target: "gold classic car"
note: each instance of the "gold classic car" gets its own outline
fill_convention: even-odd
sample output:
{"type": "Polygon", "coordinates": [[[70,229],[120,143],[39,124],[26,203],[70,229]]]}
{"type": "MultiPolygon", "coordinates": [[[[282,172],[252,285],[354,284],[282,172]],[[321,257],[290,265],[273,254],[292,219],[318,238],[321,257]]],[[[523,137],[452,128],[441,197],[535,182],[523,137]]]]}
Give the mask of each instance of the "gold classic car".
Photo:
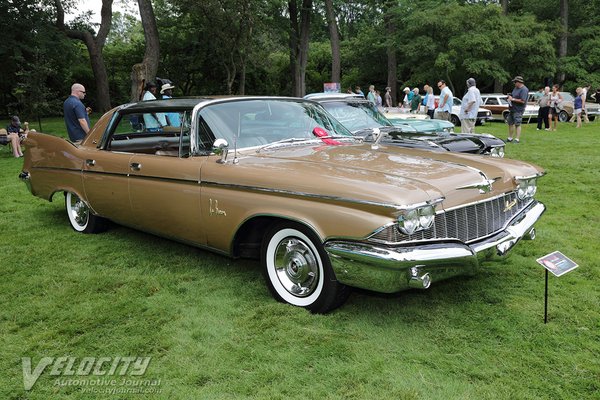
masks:
{"type": "Polygon", "coordinates": [[[344,303],[352,286],[387,293],[413,288],[425,289],[452,276],[476,273],[481,259],[506,255],[520,239],[534,239],[534,224],[546,208],[534,198],[537,179],[545,173],[539,167],[520,161],[472,155],[385,146],[377,139],[370,142],[354,137],[316,102],[294,98],[267,97],[233,97],[156,100],[123,105],[110,111],[100,119],[80,145],[42,133],[30,133],[23,170],[20,175],[34,195],[50,200],[63,191],[68,220],[75,231],[88,234],[103,230],[107,220],[234,257],[259,259],[269,288],[275,299],[316,312],[326,312],[344,303]]]}

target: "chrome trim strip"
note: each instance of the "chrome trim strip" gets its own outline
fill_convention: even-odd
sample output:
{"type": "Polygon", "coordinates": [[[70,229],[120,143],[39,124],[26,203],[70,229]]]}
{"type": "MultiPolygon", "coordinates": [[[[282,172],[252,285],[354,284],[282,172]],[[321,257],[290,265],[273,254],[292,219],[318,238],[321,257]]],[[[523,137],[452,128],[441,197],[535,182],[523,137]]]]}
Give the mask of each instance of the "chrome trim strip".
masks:
{"type": "Polygon", "coordinates": [[[319,199],[357,204],[374,206],[387,208],[391,208],[398,211],[409,209],[412,205],[408,206],[389,203],[361,200],[328,195],[322,195],[304,192],[299,192],[280,189],[273,189],[255,186],[251,186],[232,184],[219,183],[219,182],[204,181],[200,183],[207,186],[222,187],[232,189],[254,191],[286,195],[319,199]]]}
{"type": "MultiPolygon", "coordinates": [[[[461,205],[445,209],[441,212],[447,212],[466,207],[479,204],[484,203],[498,199],[498,198],[506,196],[506,195],[514,193],[516,197],[516,192],[514,191],[508,191],[496,196],[487,198],[486,199],[478,200],[474,202],[462,204],[461,205]]],[[[534,201],[532,197],[529,202],[534,201]]],[[[523,207],[525,208],[530,204],[528,204],[523,207]]]]}

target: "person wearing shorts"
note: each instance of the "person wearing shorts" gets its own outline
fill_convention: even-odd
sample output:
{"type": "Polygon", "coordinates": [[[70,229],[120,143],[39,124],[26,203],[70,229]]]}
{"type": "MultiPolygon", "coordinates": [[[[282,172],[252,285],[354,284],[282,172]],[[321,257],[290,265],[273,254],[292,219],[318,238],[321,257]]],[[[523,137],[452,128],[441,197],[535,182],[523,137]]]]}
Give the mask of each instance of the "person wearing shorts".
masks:
{"type": "Polygon", "coordinates": [[[513,137],[516,133],[514,140],[515,144],[520,142],[522,118],[527,102],[529,90],[524,84],[524,80],[521,76],[517,76],[512,80],[515,86],[511,94],[508,95],[509,109],[509,113],[507,119],[509,130],[507,142],[513,142],[513,137]]]}

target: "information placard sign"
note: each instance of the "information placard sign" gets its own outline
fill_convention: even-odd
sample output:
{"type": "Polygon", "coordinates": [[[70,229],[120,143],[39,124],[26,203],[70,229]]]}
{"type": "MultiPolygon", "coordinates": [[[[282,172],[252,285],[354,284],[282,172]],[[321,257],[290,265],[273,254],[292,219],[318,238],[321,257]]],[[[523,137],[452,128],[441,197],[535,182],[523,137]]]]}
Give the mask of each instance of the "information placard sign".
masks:
{"type": "Polygon", "coordinates": [[[559,251],[554,252],[535,260],[554,275],[558,277],[563,275],[569,272],[578,267],[578,265],[559,251]]]}

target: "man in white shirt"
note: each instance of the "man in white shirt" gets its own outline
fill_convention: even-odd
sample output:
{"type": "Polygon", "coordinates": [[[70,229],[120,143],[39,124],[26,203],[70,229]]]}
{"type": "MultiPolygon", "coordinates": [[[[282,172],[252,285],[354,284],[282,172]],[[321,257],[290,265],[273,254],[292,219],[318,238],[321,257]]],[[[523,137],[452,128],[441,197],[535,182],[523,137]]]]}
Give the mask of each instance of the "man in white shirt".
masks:
{"type": "Polygon", "coordinates": [[[462,100],[461,108],[459,116],[461,123],[461,133],[474,133],[474,129],[477,117],[477,114],[482,102],[479,89],[476,86],[476,82],[474,78],[469,78],[466,82],[468,90],[462,100]]]}
{"type": "Polygon", "coordinates": [[[439,99],[439,104],[436,113],[436,117],[439,119],[450,121],[451,117],[452,108],[453,102],[453,94],[451,90],[447,86],[445,80],[440,80],[438,83],[438,87],[441,91],[439,99]]]}

